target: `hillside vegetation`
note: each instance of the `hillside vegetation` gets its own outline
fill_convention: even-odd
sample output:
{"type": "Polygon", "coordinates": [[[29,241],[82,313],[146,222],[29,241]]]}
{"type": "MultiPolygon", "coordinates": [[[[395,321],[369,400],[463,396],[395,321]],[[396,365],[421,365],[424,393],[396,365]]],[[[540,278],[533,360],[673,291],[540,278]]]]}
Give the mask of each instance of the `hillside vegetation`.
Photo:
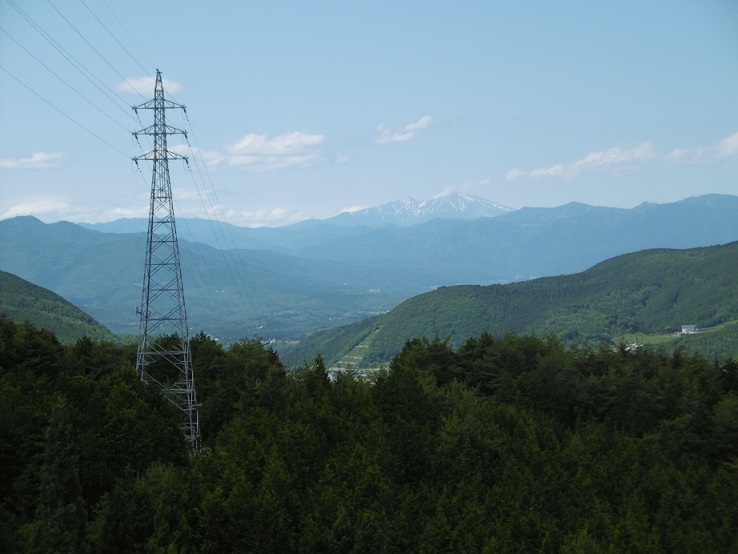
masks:
{"type": "Polygon", "coordinates": [[[65,347],[46,331],[0,318],[0,545],[9,552],[327,552],[598,552],[736,552],[738,539],[738,365],[733,360],[715,364],[679,350],[672,355],[622,349],[568,349],[554,338],[481,334],[452,349],[439,340],[412,340],[371,383],[344,373],[331,380],[320,358],[288,374],[276,354],[256,341],[236,343],[226,349],[202,333],[191,340],[203,438],[201,455],[189,456],[172,406],[134,372],[135,347],[83,340],[65,347]]]}
{"type": "MultiPolygon", "coordinates": [[[[374,332],[361,365],[370,366],[386,362],[401,350],[405,341],[415,337],[448,338],[450,346],[458,346],[465,338],[485,332],[500,334],[510,331],[522,333],[552,334],[568,342],[587,344],[612,343],[625,334],[665,334],[680,331],[683,324],[693,324],[703,329],[738,319],[738,242],[729,245],[681,250],[658,249],[624,255],[605,261],[579,274],[544,278],[504,285],[443,287],[407,300],[383,316],[351,327],[349,333],[343,328],[322,333],[307,339],[293,350],[284,352],[285,359],[297,363],[319,352],[331,363],[374,332]]],[[[690,344],[703,347],[706,353],[724,356],[738,354],[734,340],[720,348],[720,331],[700,338],[690,344]]]]}
{"type": "Polygon", "coordinates": [[[63,343],[68,344],[73,343],[85,336],[95,340],[117,340],[114,335],[90,316],[58,295],[48,290],[33,284],[5,271],[0,271],[0,314],[17,321],[27,321],[40,328],[50,331],[63,343]]]}

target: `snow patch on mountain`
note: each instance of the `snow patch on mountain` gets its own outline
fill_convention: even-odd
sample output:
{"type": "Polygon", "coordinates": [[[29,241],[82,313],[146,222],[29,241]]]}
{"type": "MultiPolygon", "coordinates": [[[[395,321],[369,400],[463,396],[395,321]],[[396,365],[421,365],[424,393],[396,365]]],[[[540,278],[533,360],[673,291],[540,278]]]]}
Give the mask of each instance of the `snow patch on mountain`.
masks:
{"type": "Polygon", "coordinates": [[[343,212],[325,221],[346,225],[365,225],[369,226],[384,225],[407,226],[425,222],[435,218],[452,219],[475,219],[481,217],[495,217],[514,210],[514,209],[477,196],[453,192],[443,192],[425,200],[419,201],[410,197],[374,207],[343,212]]]}

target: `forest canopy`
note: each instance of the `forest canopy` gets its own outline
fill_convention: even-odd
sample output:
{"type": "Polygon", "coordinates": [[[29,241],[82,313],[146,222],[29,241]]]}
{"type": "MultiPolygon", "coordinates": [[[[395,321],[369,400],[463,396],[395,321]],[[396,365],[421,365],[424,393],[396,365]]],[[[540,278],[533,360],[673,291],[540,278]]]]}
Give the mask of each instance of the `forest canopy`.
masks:
{"type": "Polygon", "coordinates": [[[441,339],[411,339],[386,369],[367,381],[348,371],[331,377],[321,358],[288,373],[274,351],[257,341],[240,341],[226,349],[202,332],[191,340],[198,396],[201,400],[202,448],[197,456],[189,453],[170,404],[157,392],[141,382],[134,369],[135,347],[84,338],[66,347],[46,330],[0,318],[0,542],[7,551],[50,552],[505,552],[535,551],[558,552],[728,552],[738,546],[738,363],[709,361],[681,350],[669,355],[644,349],[566,347],[557,339],[528,335],[476,336],[454,349],[441,339]]]}

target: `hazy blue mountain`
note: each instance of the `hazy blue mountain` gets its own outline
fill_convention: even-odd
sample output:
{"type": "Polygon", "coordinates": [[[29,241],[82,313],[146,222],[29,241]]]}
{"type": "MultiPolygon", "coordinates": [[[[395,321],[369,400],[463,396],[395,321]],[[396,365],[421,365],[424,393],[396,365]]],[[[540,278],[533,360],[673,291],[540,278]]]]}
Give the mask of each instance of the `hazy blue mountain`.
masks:
{"type": "MultiPolygon", "coordinates": [[[[177,232],[180,239],[209,245],[218,249],[236,248],[254,250],[270,250],[286,253],[294,253],[304,248],[319,246],[327,240],[339,238],[349,240],[369,231],[372,227],[340,225],[323,220],[310,219],[289,226],[252,228],[238,226],[219,221],[195,218],[176,218],[177,232]]],[[[147,233],[147,218],[126,218],[103,223],[80,223],[80,227],[105,233],[147,233]]]]}
{"type": "MultiPolygon", "coordinates": [[[[652,248],[686,248],[727,243],[738,239],[738,197],[709,195],[669,204],[644,204],[630,210],[571,204],[555,208],[525,208],[500,215],[469,220],[438,218],[413,226],[348,226],[313,220],[285,227],[252,229],[221,225],[202,220],[178,220],[178,234],[181,240],[188,312],[192,326],[222,337],[298,338],[303,333],[336,326],[389,310],[400,301],[443,285],[500,283],[577,272],[616,255],[652,248]]],[[[136,233],[99,232],[66,222],[47,225],[34,218],[22,217],[0,221],[0,268],[47,288],[69,300],[116,333],[136,332],[135,308],[140,302],[146,224],[136,233]]],[[[95,226],[100,229],[137,229],[134,220],[95,226]]]]}
{"type": "Polygon", "coordinates": [[[525,208],[492,218],[479,218],[471,221],[436,219],[423,224],[405,228],[374,228],[348,242],[340,238],[330,239],[318,247],[304,248],[295,253],[303,257],[335,261],[364,260],[370,263],[396,263],[421,268],[438,279],[437,284],[488,283],[510,281],[581,271],[604,259],[625,253],[654,247],[685,248],[726,243],[738,238],[738,196],[707,195],[670,204],[644,204],[632,209],[594,207],[581,204],[570,204],[555,208],[525,208]]]}
{"type": "MultiPolygon", "coordinates": [[[[238,247],[248,249],[267,249],[290,253],[295,253],[304,248],[319,247],[327,240],[344,239],[349,240],[374,228],[392,226],[405,227],[422,223],[438,218],[467,220],[483,217],[493,217],[512,211],[512,209],[480,197],[452,192],[435,195],[429,199],[421,201],[410,198],[352,212],[344,212],[333,217],[324,219],[311,219],[287,226],[272,228],[248,228],[210,220],[193,218],[178,218],[178,235],[183,239],[206,244],[218,248],[238,247]]],[[[147,218],[127,218],[103,223],[80,223],[82,227],[108,233],[145,233],[147,228],[147,218]]]]}
{"type": "MultiPolygon", "coordinates": [[[[409,295],[406,283],[402,282],[399,289],[386,277],[387,288],[377,286],[378,277],[392,274],[384,267],[376,275],[350,264],[305,260],[274,252],[252,250],[226,251],[182,240],[180,246],[189,323],[195,331],[204,330],[217,337],[230,340],[246,337],[287,338],[356,320],[388,309],[409,295]]],[[[146,237],[144,233],[128,234],[100,233],[65,222],[46,224],[31,216],[0,221],[0,268],[55,292],[90,314],[116,334],[135,334],[139,328],[135,308],[141,304],[141,288],[146,237]]]]}
{"type": "MultiPolygon", "coordinates": [[[[438,218],[411,226],[373,225],[352,226],[338,223],[340,217],[323,220],[309,220],[283,227],[250,229],[206,220],[178,219],[179,238],[209,245],[217,249],[232,248],[270,250],[313,260],[344,262],[351,260],[376,269],[376,264],[388,265],[401,275],[406,269],[423,276],[421,281],[429,285],[509,281],[582,270],[601,260],[620,254],[655,247],[685,248],[724,243],[738,238],[738,196],[706,195],[668,204],[644,204],[632,209],[597,207],[574,203],[554,208],[523,208],[492,217],[481,217],[469,220],[438,218]]],[[[133,229],[145,232],[146,220],[124,220],[87,226],[104,232],[128,232],[133,229]]]]}

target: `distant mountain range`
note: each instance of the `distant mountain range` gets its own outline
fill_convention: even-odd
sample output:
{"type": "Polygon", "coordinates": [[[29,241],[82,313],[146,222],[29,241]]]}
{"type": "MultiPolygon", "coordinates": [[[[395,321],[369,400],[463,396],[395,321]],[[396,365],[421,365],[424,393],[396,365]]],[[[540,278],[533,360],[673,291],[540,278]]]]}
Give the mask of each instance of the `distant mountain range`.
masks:
{"type": "MultiPolygon", "coordinates": [[[[413,225],[367,224],[340,224],[341,219],[312,220],[285,227],[249,229],[205,220],[178,219],[189,321],[195,332],[203,330],[224,340],[256,336],[289,341],[317,331],[354,322],[388,311],[403,300],[445,285],[502,283],[582,271],[607,258],[649,248],[686,248],[722,244],[738,239],[738,196],[707,195],[669,204],[644,204],[630,210],[571,204],[555,208],[527,208],[470,220],[437,218],[413,225]]],[[[63,296],[118,334],[136,333],[135,307],[140,304],[146,222],[126,220],[84,227],[65,222],[45,224],[29,216],[0,221],[0,268],[63,296]]],[[[458,200],[460,196],[447,195],[446,200],[458,200]]]]}
{"type": "MultiPolygon", "coordinates": [[[[203,244],[180,241],[180,248],[189,324],[195,332],[203,330],[225,341],[256,337],[286,339],[364,318],[387,310],[407,296],[405,283],[395,290],[389,281],[381,293],[371,291],[377,287],[370,274],[353,264],[306,260],[270,251],[254,250],[218,250],[203,244]]],[[[135,335],[139,329],[135,308],[140,306],[146,233],[99,233],[65,221],[47,225],[35,218],[26,216],[0,221],[0,268],[57,293],[88,313],[118,335],[135,335]]]]}
{"type": "Polygon", "coordinates": [[[343,357],[366,366],[375,366],[387,362],[400,351],[407,340],[420,338],[448,340],[453,347],[486,331],[497,336],[509,332],[554,335],[566,341],[582,344],[611,344],[619,337],[630,334],[662,334],[678,332],[682,325],[696,325],[698,329],[711,328],[710,332],[689,339],[688,350],[700,349],[707,355],[738,356],[738,241],[727,245],[683,250],[654,249],[620,256],[604,261],[581,273],[502,285],[445,287],[408,299],[386,314],[360,322],[315,334],[299,344],[281,352],[284,362],[295,365],[314,358],[319,352],[328,363],[336,363],[343,357]]]}
{"type": "MultiPolygon", "coordinates": [[[[477,196],[452,192],[438,194],[426,200],[419,201],[410,197],[378,206],[352,211],[346,211],[329,218],[317,220],[311,219],[286,227],[288,229],[298,229],[311,228],[316,226],[369,227],[395,226],[404,227],[426,222],[435,219],[457,219],[468,220],[484,217],[495,217],[513,211],[513,209],[477,196]]],[[[126,233],[145,232],[147,222],[146,218],[129,218],[103,223],[79,223],[83,227],[104,232],[126,233]]],[[[188,239],[207,243],[209,239],[204,240],[200,235],[207,235],[212,223],[206,220],[186,220],[193,228],[193,234],[188,239]]],[[[254,228],[252,240],[256,241],[261,232],[254,228]]]]}

